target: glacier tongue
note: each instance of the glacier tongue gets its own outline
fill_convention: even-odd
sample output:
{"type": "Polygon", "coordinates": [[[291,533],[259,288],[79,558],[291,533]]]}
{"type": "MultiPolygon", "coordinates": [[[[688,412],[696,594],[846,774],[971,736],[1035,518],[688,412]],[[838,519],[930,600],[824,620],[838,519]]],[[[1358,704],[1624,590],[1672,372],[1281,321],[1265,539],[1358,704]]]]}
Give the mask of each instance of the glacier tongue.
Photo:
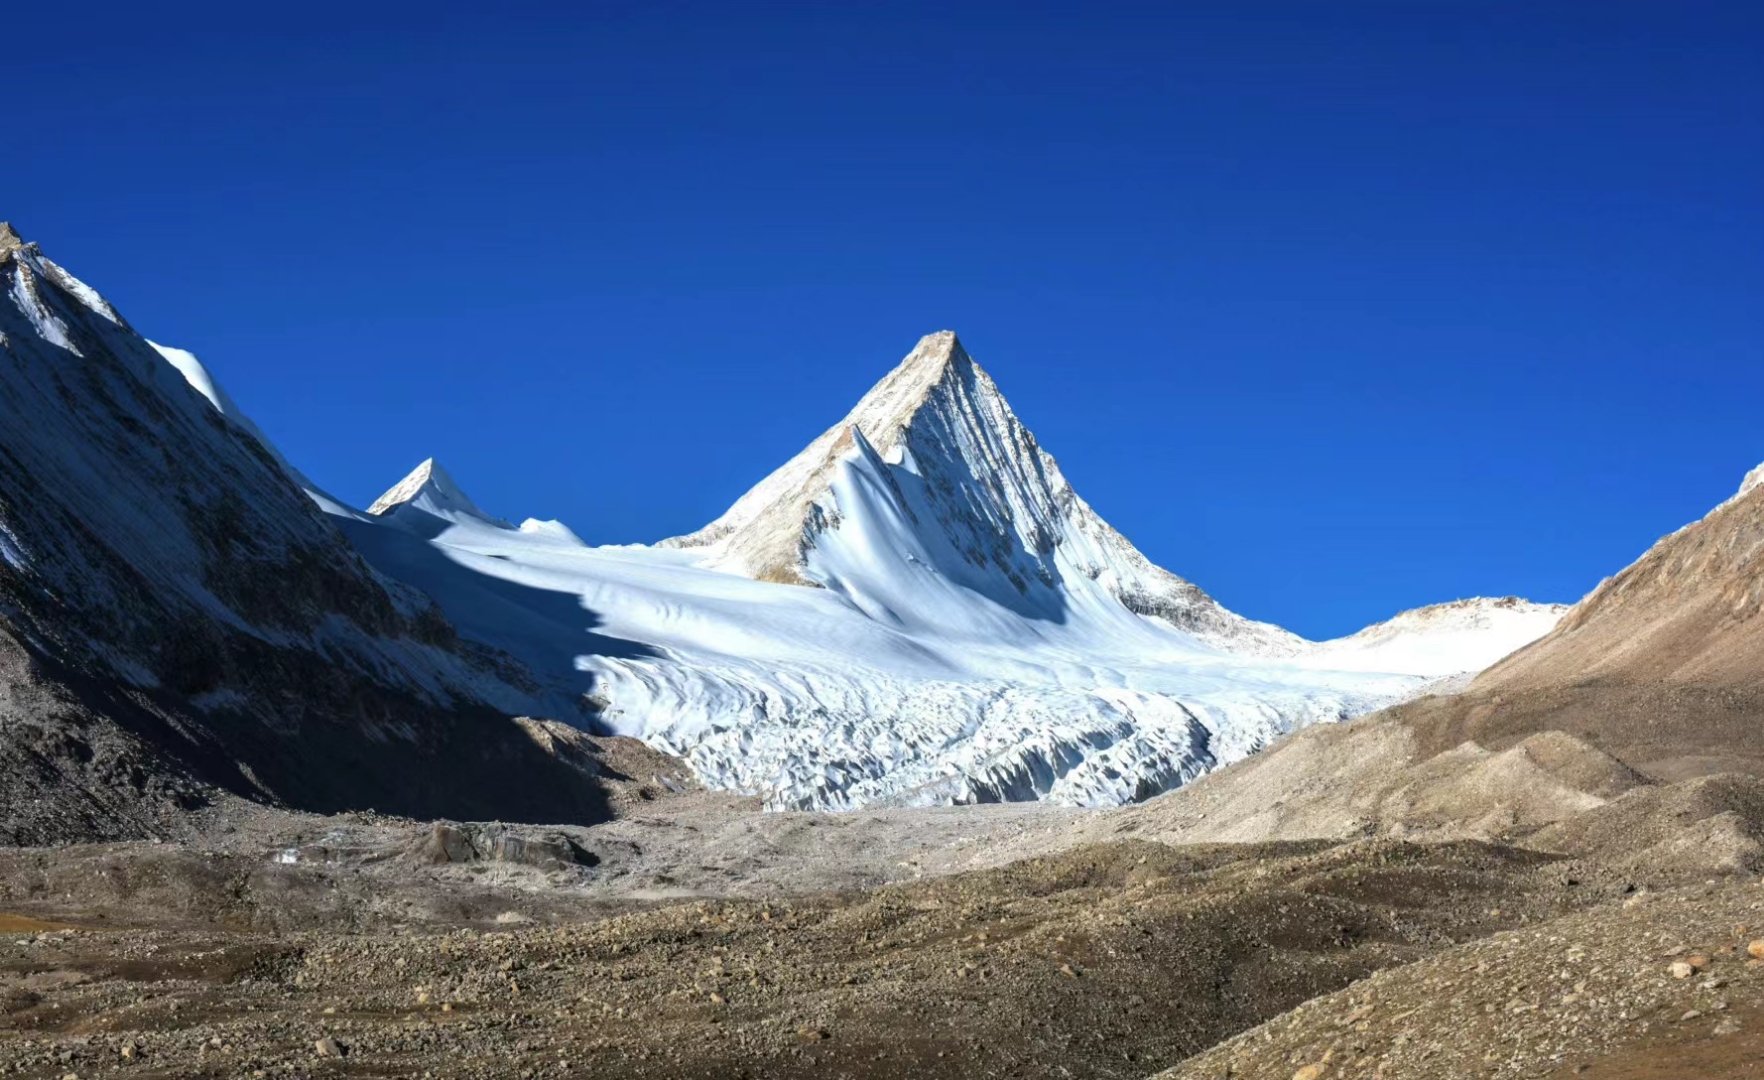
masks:
{"type": "MultiPolygon", "coordinates": [[[[602,723],[687,758],[709,784],[763,795],[769,807],[842,808],[877,803],[965,802],[1041,798],[1082,805],[1114,805],[1168,789],[1309,722],[1342,719],[1403,697],[1423,681],[1407,674],[1343,673],[1306,667],[1288,658],[1231,655],[1121,608],[1119,618],[1037,619],[925,575],[922,590],[891,593],[923,606],[891,612],[871,593],[762,582],[693,564],[698,553],[658,548],[584,548],[464,520],[427,541],[448,555],[422,583],[465,632],[505,641],[517,631],[508,611],[489,624],[477,593],[486,577],[520,584],[523,599],[550,591],[574,597],[592,619],[594,641],[577,638],[574,665],[592,677],[602,723]]],[[[852,484],[865,472],[847,465],[852,484]]]]}

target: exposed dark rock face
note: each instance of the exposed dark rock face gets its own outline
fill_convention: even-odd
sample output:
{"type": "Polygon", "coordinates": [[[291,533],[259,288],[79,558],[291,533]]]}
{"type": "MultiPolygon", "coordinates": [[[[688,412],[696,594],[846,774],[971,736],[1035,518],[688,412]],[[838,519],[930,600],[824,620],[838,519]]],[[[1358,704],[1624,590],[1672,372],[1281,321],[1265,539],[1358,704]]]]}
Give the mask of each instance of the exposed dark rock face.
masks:
{"type": "Polygon", "coordinates": [[[214,410],[107,302],[7,229],[0,229],[0,805],[6,811],[0,841],[31,843],[152,833],[215,788],[317,811],[369,808],[416,815],[586,822],[605,816],[605,798],[592,775],[558,755],[510,717],[533,711],[540,686],[512,659],[460,639],[427,596],[375,574],[258,440],[214,410]]]}

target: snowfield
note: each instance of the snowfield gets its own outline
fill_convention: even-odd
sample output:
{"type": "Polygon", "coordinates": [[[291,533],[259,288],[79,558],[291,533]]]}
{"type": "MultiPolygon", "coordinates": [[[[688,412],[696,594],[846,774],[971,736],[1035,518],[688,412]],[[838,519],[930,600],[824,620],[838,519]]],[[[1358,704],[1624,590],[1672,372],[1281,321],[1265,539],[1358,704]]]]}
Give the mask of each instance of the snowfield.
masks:
{"type": "MultiPolygon", "coordinates": [[[[604,726],[684,757],[710,785],[760,795],[771,808],[817,808],[1037,799],[1097,807],[1144,799],[1246,755],[1298,726],[1350,717],[1405,698],[1439,676],[1478,669],[1553,627],[1561,609],[1512,600],[1471,600],[1409,613],[1345,639],[1319,644],[1227,611],[1194,585],[1154,565],[1082,501],[951,333],[930,335],[843,420],[701,532],[653,546],[587,547],[562,523],[529,521],[517,527],[483,512],[434,461],[425,462],[364,513],[345,507],[287,467],[379,572],[430,593],[462,633],[508,651],[550,683],[566,682],[592,704],[604,726]]],[[[220,410],[258,434],[191,355],[161,350],[220,410]]]]}

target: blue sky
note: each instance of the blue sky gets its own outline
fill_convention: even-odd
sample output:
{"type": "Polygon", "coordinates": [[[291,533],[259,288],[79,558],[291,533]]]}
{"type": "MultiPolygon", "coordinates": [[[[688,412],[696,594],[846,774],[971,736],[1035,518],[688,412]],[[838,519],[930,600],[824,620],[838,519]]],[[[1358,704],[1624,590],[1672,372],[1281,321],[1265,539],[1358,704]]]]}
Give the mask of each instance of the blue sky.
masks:
{"type": "Polygon", "coordinates": [[[696,528],[835,420],[927,331],[955,328],[1089,501],[1151,556],[1243,612],[1317,637],[1344,633],[1403,608],[1478,593],[1570,601],[1730,493],[1764,448],[1764,9],[1755,4],[732,5],[652,3],[250,7],[37,5],[7,14],[9,104],[0,214],[109,296],[146,335],[195,350],[296,463],[339,495],[364,503],[432,453],[492,512],[563,519],[592,542],[639,542],[696,528]]]}

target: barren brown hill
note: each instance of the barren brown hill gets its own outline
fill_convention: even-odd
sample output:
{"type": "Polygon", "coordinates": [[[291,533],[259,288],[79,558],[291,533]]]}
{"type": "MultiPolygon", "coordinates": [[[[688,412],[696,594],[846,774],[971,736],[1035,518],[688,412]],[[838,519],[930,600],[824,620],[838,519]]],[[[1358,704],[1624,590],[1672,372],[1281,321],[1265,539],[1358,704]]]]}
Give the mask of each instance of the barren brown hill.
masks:
{"type": "Polygon", "coordinates": [[[1368,835],[1482,839],[1529,844],[1563,854],[1663,867],[1690,861],[1739,869],[1764,865],[1764,635],[1757,615],[1764,592],[1764,490],[1760,468],[1737,494],[1700,520],[1662,539],[1636,563],[1604,582],[1570,611],[1554,631],[1487,670],[1460,693],[1422,698],[1346,724],[1315,726],[1167,796],[1081,827],[1095,838],[1127,834],[1179,843],[1344,839],[1368,835]]]}
{"type": "Polygon", "coordinates": [[[1764,622],[1758,618],[1764,599],[1764,490],[1755,471],[1740,492],[1702,519],[1662,539],[1639,560],[1598,587],[1569,612],[1554,631],[1483,672],[1462,695],[1420,701],[1393,711],[1417,737],[1420,754],[1438,753],[1469,740],[1498,751],[1541,731],[1558,730],[1575,736],[1663,781],[1735,769],[1764,776],[1764,622]]]}

